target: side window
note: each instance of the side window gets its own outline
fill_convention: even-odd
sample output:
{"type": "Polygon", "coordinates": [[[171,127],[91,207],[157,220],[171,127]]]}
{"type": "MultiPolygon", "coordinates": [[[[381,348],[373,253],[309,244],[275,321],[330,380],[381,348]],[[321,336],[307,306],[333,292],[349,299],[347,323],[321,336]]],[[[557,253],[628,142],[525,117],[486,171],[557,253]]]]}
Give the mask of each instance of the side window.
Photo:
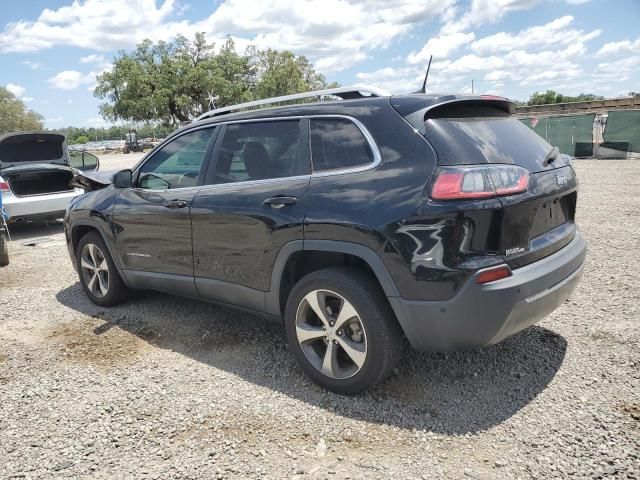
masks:
{"type": "Polygon", "coordinates": [[[310,131],[313,168],[315,172],[355,167],[372,163],[374,159],[372,149],[361,131],[351,120],[340,118],[312,119],[310,121],[310,131]]]}
{"type": "Polygon", "coordinates": [[[186,133],[160,148],[148,161],[144,163],[140,169],[137,185],[141,188],[150,189],[165,189],[191,187],[197,185],[197,179],[205,159],[208,147],[214,132],[214,128],[206,128],[186,133]]]}
{"type": "Polygon", "coordinates": [[[70,166],[82,171],[90,171],[97,170],[99,166],[99,162],[98,158],[94,155],[88,152],[75,150],[69,150],[69,160],[70,166]]]}
{"type": "Polygon", "coordinates": [[[234,124],[228,125],[216,160],[215,184],[265,179],[282,178],[308,173],[308,169],[302,165],[299,124],[299,120],[284,120],[234,124]]]}

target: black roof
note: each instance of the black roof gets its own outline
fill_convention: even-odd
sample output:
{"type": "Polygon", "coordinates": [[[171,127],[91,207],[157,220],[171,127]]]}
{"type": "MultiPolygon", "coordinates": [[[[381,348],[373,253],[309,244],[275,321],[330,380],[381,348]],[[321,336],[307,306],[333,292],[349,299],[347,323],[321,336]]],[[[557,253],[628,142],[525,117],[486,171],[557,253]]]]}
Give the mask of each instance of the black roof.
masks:
{"type": "Polygon", "coordinates": [[[497,104],[506,111],[513,113],[516,105],[507,98],[481,95],[439,94],[409,94],[386,97],[375,97],[323,102],[303,103],[241,111],[222,114],[191,123],[177,130],[174,134],[181,132],[186,129],[204,125],[213,125],[233,121],[283,117],[292,116],[323,115],[347,115],[357,117],[364,115],[371,114],[371,108],[385,108],[393,106],[397,111],[403,115],[446,103],[460,101],[485,101],[490,100],[497,104]]]}

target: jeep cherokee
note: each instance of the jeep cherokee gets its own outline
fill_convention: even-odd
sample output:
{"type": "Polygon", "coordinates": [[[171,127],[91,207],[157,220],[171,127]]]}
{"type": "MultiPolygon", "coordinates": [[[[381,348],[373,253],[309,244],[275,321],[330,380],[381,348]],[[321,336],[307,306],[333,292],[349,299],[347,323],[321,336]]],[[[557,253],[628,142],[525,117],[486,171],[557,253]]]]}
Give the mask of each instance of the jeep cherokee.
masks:
{"type": "Polygon", "coordinates": [[[131,289],[152,289],[237,307],[283,323],[289,347],[302,369],[318,384],[341,394],[357,394],[386,379],[398,361],[404,335],[416,350],[453,351],[491,345],[541,320],[567,299],[581,276],[587,248],[574,222],[578,183],[569,159],[512,116],[515,104],[504,98],[489,96],[425,95],[387,96],[375,89],[343,87],[304,95],[274,98],[270,102],[330,94],[343,100],[246,110],[267,100],[214,110],[172,135],[130,170],[120,171],[107,180],[88,173],[74,181],[89,191],[73,200],[65,216],[66,241],[84,292],[96,305],[109,306],[124,300],[131,289]]]}

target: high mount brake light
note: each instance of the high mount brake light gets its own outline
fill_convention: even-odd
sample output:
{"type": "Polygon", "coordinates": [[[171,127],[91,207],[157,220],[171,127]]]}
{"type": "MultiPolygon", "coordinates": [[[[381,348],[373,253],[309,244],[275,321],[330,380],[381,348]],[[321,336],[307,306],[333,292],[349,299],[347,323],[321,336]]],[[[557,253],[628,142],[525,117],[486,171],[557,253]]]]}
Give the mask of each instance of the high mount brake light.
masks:
{"type": "Polygon", "coordinates": [[[529,173],[526,169],[513,165],[490,164],[486,165],[463,166],[442,168],[437,174],[431,190],[431,198],[438,200],[476,199],[518,194],[526,191],[529,183],[529,173]]]}

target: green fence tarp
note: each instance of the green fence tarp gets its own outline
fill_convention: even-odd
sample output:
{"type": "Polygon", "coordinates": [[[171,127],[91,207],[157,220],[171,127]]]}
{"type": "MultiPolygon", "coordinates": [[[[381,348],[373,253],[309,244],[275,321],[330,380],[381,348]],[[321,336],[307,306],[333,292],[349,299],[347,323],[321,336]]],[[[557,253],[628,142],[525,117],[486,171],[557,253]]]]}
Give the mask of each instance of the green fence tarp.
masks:
{"type": "Polygon", "coordinates": [[[552,145],[557,146],[561,153],[568,154],[574,156],[589,156],[593,155],[593,128],[594,114],[547,117],[533,117],[521,119],[524,124],[531,128],[543,138],[552,145]]]}
{"type": "Polygon", "coordinates": [[[603,137],[604,142],[601,146],[623,151],[640,152],[640,110],[620,110],[618,111],[609,111],[606,126],[604,130],[603,137]]]}

